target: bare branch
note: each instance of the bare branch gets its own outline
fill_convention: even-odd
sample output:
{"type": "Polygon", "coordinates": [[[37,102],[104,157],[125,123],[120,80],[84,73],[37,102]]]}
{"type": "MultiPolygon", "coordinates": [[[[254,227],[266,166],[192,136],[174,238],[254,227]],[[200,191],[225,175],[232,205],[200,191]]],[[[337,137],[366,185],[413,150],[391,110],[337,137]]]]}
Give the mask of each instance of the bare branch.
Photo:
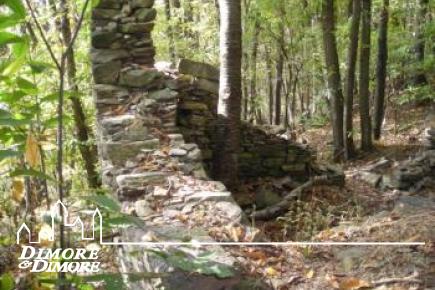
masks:
{"type": "Polygon", "coordinates": [[[34,9],[33,9],[29,0],[25,0],[27,6],[30,12],[32,18],[45,45],[50,55],[58,70],[61,70],[61,68],[60,64],[53,51],[50,44],[47,39],[41,26],[36,16],[34,9]]]}

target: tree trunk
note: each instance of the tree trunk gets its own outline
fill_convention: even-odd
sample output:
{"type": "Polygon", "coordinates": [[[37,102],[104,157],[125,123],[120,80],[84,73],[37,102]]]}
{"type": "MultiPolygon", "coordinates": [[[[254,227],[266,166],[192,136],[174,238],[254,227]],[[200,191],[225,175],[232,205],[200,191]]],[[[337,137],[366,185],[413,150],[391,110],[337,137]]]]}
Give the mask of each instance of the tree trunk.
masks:
{"type": "Polygon", "coordinates": [[[386,77],[387,70],[386,72],[388,57],[388,44],[387,40],[388,34],[388,21],[389,13],[388,15],[389,0],[384,0],[380,18],[378,38],[378,52],[376,72],[376,88],[374,102],[374,129],[373,127],[374,139],[376,140],[380,139],[381,135],[381,131],[384,114],[384,101],[385,97],[386,77]]]}
{"type": "Polygon", "coordinates": [[[251,123],[253,123],[255,118],[257,114],[256,113],[257,108],[255,107],[256,105],[257,91],[256,91],[257,69],[257,65],[258,43],[258,37],[260,30],[259,21],[255,19],[254,29],[254,33],[252,43],[252,47],[250,63],[251,67],[250,86],[250,101],[251,123]]]}
{"type": "MultiPolygon", "coordinates": [[[[242,95],[243,107],[243,120],[248,121],[250,112],[249,109],[249,101],[250,97],[248,85],[249,81],[248,78],[249,64],[248,55],[245,51],[243,54],[242,65],[243,65],[242,76],[242,87],[243,91],[242,95]]],[[[252,115],[252,111],[251,109],[251,113],[252,115]]]]}
{"type": "Polygon", "coordinates": [[[171,7],[170,0],[164,0],[165,14],[168,23],[167,30],[168,39],[169,43],[168,46],[170,59],[172,63],[175,63],[176,58],[175,49],[175,43],[173,30],[171,20],[172,20],[171,13],[171,7]]]}
{"type": "MultiPolygon", "coordinates": [[[[73,115],[75,126],[76,136],[79,142],[79,148],[87,174],[87,180],[90,187],[95,188],[99,187],[101,184],[96,168],[97,158],[97,152],[96,147],[89,142],[90,136],[89,129],[86,123],[86,119],[81,101],[79,98],[79,90],[76,81],[76,68],[75,57],[73,47],[67,52],[66,59],[66,75],[69,87],[69,89],[72,93],[71,97],[69,98],[72,104],[73,115]]],[[[68,14],[67,4],[65,6],[62,17],[60,28],[64,44],[66,47],[71,41],[71,26],[68,14]]]]}
{"type": "Polygon", "coordinates": [[[284,44],[284,27],[285,26],[281,25],[280,30],[280,36],[278,41],[278,45],[279,57],[276,66],[276,74],[275,97],[275,125],[280,125],[281,121],[281,97],[283,81],[283,75],[284,57],[284,53],[283,51],[284,47],[283,42],[284,44]]]}
{"type": "Polygon", "coordinates": [[[343,148],[344,144],[343,137],[343,95],[341,85],[341,80],[339,68],[339,64],[336,39],[335,35],[334,0],[322,0],[322,25],[324,50],[327,73],[327,80],[329,89],[331,94],[330,109],[333,133],[334,155],[334,159],[336,160],[340,159],[343,153],[343,148]]]}
{"type": "Polygon", "coordinates": [[[372,148],[371,122],[369,98],[370,98],[369,84],[370,78],[370,70],[371,30],[371,0],[362,0],[362,18],[361,37],[360,62],[359,101],[359,105],[361,124],[361,149],[364,151],[370,151],[372,148]]]}
{"type": "Polygon", "coordinates": [[[353,139],[353,107],[355,87],[355,74],[358,50],[359,34],[359,28],[361,9],[361,0],[350,0],[353,4],[352,13],[351,15],[350,38],[347,57],[347,71],[345,85],[345,95],[344,118],[344,127],[345,125],[344,134],[344,157],[348,160],[353,156],[355,151],[353,139]]]}
{"type": "Polygon", "coordinates": [[[216,177],[227,185],[230,189],[234,189],[238,184],[238,156],[240,144],[240,126],[241,104],[241,62],[242,52],[241,5],[240,0],[219,0],[221,22],[220,27],[220,82],[218,108],[218,120],[217,134],[214,169],[216,177]]]}
{"type": "Polygon", "coordinates": [[[415,58],[418,66],[418,70],[415,75],[413,80],[413,84],[419,86],[417,85],[422,85],[427,84],[427,79],[424,73],[421,68],[425,58],[425,38],[423,30],[423,25],[425,24],[428,8],[429,0],[419,0],[419,7],[417,15],[416,32],[416,42],[414,48],[415,58]]]}
{"type": "Polygon", "coordinates": [[[273,116],[274,110],[274,104],[273,83],[273,78],[272,65],[270,53],[269,49],[266,46],[265,50],[266,54],[266,63],[268,90],[269,118],[269,124],[273,125],[274,118],[274,114],[273,116]]]}

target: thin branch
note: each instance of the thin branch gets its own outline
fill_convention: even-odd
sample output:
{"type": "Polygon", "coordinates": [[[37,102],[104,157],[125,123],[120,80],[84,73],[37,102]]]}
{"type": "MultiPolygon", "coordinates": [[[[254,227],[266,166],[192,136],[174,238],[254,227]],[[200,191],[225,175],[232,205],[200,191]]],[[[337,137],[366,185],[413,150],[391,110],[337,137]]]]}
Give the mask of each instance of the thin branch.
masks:
{"type": "Polygon", "coordinates": [[[37,18],[34,10],[31,5],[29,0],[25,0],[27,6],[31,14],[31,16],[33,20],[34,21],[40,35],[50,55],[58,70],[61,70],[61,68],[60,64],[55,55],[52,49],[50,44],[45,36],[45,35],[41,26],[37,18]]]}

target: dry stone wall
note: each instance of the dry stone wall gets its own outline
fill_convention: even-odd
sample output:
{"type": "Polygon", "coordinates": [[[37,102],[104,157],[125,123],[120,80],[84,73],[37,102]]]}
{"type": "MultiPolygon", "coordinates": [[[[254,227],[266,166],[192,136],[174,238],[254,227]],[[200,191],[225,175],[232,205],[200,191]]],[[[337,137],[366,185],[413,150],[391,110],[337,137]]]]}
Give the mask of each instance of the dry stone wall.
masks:
{"type": "MultiPolygon", "coordinates": [[[[204,162],[208,171],[212,172],[213,156],[213,148],[217,116],[217,107],[219,83],[219,70],[210,65],[183,59],[179,62],[177,70],[169,70],[174,78],[185,81],[183,87],[179,89],[179,95],[177,109],[177,125],[183,135],[188,142],[196,143],[202,149],[204,162]]],[[[302,145],[270,133],[262,128],[248,123],[242,123],[241,134],[241,151],[239,155],[240,170],[241,178],[251,178],[269,176],[279,177],[289,175],[296,179],[303,179],[308,176],[313,157],[313,153],[302,145]]]]}
{"type": "MultiPolygon", "coordinates": [[[[165,242],[216,241],[211,229],[224,232],[233,227],[247,234],[241,239],[254,240],[249,227],[243,223],[243,213],[223,184],[209,179],[203,167],[201,151],[197,144],[186,142],[177,125],[177,105],[186,83],[184,78],[176,78],[170,73],[154,68],[154,46],[150,35],[156,15],[152,0],[100,0],[92,15],[92,66],[94,81],[94,91],[99,137],[99,152],[102,165],[103,183],[122,202],[122,211],[140,218],[142,226],[123,229],[120,236],[113,239],[124,242],[165,242]]],[[[117,247],[119,270],[123,273],[171,273],[159,278],[145,279],[132,281],[125,276],[128,289],[268,289],[256,281],[251,281],[237,275],[236,260],[219,246],[202,247],[182,246],[153,246],[143,247],[131,245],[117,247]],[[205,261],[203,257],[208,251],[217,253],[205,261]],[[150,248],[163,254],[158,256],[150,252],[150,248]],[[183,271],[186,264],[194,274],[183,271]],[[169,260],[175,256],[178,266],[169,260]],[[218,279],[215,274],[225,277],[218,279]]],[[[220,241],[232,241],[231,236],[220,236],[220,241]]]]}

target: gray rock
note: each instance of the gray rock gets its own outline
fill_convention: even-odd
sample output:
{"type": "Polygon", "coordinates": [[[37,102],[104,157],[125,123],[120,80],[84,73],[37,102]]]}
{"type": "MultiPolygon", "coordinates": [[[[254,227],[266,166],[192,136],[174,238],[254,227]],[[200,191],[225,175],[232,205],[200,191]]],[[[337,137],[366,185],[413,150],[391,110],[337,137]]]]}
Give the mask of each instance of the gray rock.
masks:
{"type": "Polygon", "coordinates": [[[140,8],[135,11],[133,15],[137,20],[139,22],[148,22],[153,21],[156,17],[157,13],[156,9],[152,8],[140,8]]]}
{"type": "Polygon", "coordinates": [[[142,141],[126,142],[106,142],[101,145],[103,159],[109,160],[112,164],[117,165],[122,165],[129,159],[134,157],[146,149],[157,149],[159,145],[159,139],[153,139],[151,140],[142,141]]]}
{"type": "Polygon", "coordinates": [[[187,158],[192,161],[201,161],[202,159],[201,150],[198,149],[194,149],[188,153],[187,158]]]}
{"type": "Polygon", "coordinates": [[[154,81],[162,75],[159,72],[154,69],[147,69],[141,68],[143,69],[132,69],[124,71],[121,72],[120,77],[120,84],[125,86],[132,87],[145,87],[149,85],[154,81]]]}
{"type": "Polygon", "coordinates": [[[211,81],[206,79],[198,79],[194,82],[198,89],[199,89],[215,95],[218,95],[219,93],[219,82],[215,81],[211,81]]]}
{"type": "Polygon", "coordinates": [[[359,173],[361,179],[365,182],[374,187],[378,187],[380,184],[382,180],[382,175],[370,172],[364,171],[363,171],[359,173]]]}
{"type": "Polygon", "coordinates": [[[92,46],[95,48],[119,48],[122,46],[120,45],[119,41],[122,37],[123,36],[119,33],[110,31],[94,31],[91,36],[92,42],[92,46]]]}
{"type": "Polygon", "coordinates": [[[166,88],[166,89],[155,91],[150,92],[148,97],[157,101],[171,101],[175,100],[178,96],[178,92],[174,91],[170,89],[166,88]]]}
{"type": "Polygon", "coordinates": [[[119,27],[121,32],[129,34],[140,33],[147,33],[151,32],[154,26],[154,22],[146,22],[142,23],[136,22],[132,22],[134,23],[128,23],[120,24],[120,26],[119,27]]]}
{"type": "Polygon", "coordinates": [[[214,207],[218,210],[223,212],[228,219],[233,221],[236,222],[240,222],[242,218],[242,209],[234,202],[224,201],[220,201],[222,202],[217,202],[214,207]]]}
{"type": "MultiPolygon", "coordinates": [[[[168,137],[170,140],[170,146],[180,146],[184,144],[184,139],[183,135],[179,134],[169,134],[168,137]]],[[[184,149],[186,148],[180,147],[184,149]]]]}
{"type": "Polygon", "coordinates": [[[132,8],[151,8],[154,4],[154,0],[130,0],[130,4],[132,8]]]}
{"type": "Polygon", "coordinates": [[[178,64],[178,69],[179,73],[184,74],[191,75],[196,77],[219,81],[219,69],[211,65],[193,61],[186,59],[180,59],[179,63],[178,64]]]}
{"type": "Polygon", "coordinates": [[[145,172],[143,173],[130,174],[124,175],[120,175],[116,177],[116,182],[120,188],[125,187],[135,188],[148,186],[149,185],[160,185],[165,184],[167,176],[164,172],[145,172]]]}
{"type": "Polygon", "coordinates": [[[91,56],[94,63],[103,63],[110,62],[115,60],[122,59],[129,57],[129,55],[127,51],[122,49],[92,49],[91,52],[91,56]]]}
{"type": "Polygon", "coordinates": [[[187,151],[183,149],[174,148],[169,151],[169,155],[173,157],[182,157],[187,155],[187,151]]]}
{"type": "Polygon", "coordinates": [[[191,151],[198,148],[198,145],[194,143],[186,143],[188,144],[184,144],[180,147],[188,151],[191,151]]]}
{"type": "Polygon", "coordinates": [[[94,64],[93,67],[93,74],[94,82],[98,84],[116,84],[119,74],[120,69],[121,71],[121,61],[110,61],[112,62],[108,62],[99,64],[94,64]]]}
{"type": "Polygon", "coordinates": [[[196,192],[191,195],[187,196],[185,199],[186,202],[191,202],[196,201],[200,202],[205,201],[233,201],[233,199],[230,192],[223,192],[203,191],[199,191],[201,192],[196,192]]]}
{"type": "Polygon", "coordinates": [[[127,90],[121,87],[117,86],[102,84],[95,84],[94,87],[94,91],[97,101],[100,101],[104,99],[111,99],[115,98],[116,99],[120,99],[128,97],[129,94],[127,90]]]}
{"type": "Polygon", "coordinates": [[[135,202],[134,207],[136,213],[138,217],[146,217],[151,215],[155,212],[154,211],[150,206],[149,202],[146,200],[139,200],[135,202]]]}

